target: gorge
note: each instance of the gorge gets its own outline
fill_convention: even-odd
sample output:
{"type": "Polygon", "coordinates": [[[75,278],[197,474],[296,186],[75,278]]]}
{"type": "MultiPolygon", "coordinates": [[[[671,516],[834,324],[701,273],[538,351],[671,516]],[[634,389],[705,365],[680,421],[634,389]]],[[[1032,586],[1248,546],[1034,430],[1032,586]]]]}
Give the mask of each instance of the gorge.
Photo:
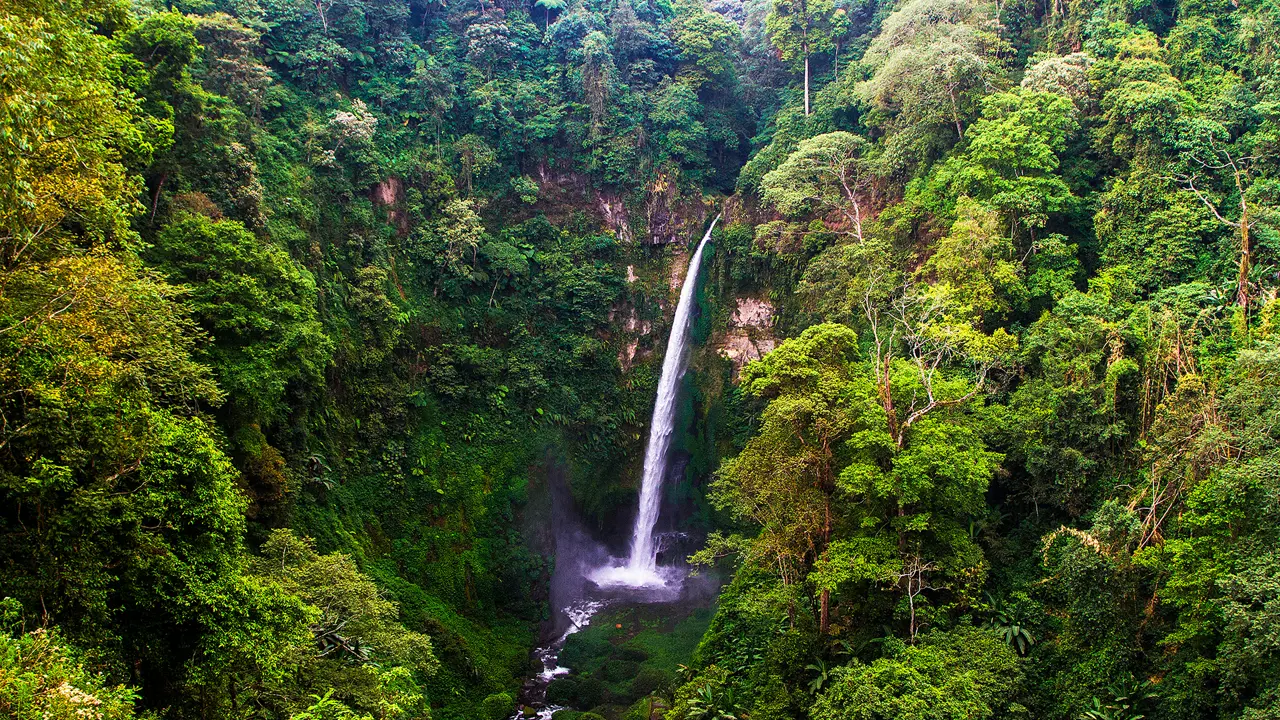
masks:
{"type": "Polygon", "coordinates": [[[1280,10],[1275,1],[945,0],[0,0],[0,716],[31,720],[1262,720],[1280,713],[1280,64],[1280,10]]]}

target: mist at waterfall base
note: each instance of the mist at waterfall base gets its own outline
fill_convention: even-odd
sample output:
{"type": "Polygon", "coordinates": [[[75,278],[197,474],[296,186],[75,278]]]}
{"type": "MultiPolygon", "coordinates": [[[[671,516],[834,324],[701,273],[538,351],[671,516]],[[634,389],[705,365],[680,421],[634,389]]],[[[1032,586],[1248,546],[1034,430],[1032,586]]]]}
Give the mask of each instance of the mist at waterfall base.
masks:
{"type": "Polygon", "coordinates": [[[657,558],[660,549],[653,534],[661,504],[661,492],[667,471],[671,441],[674,434],[680,383],[688,362],[688,344],[693,313],[695,290],[705,247],[719,219],[718,215],[712,222],[692,256],[682,287],[666,349],[646,448],[638,510],[629,555],[625,562],[615,562],[600,567],[588,576],[600,588],[618,588],[645,589],[661,595],[678,594],[685,574],[679,567],[658,567],[657,558]]]}

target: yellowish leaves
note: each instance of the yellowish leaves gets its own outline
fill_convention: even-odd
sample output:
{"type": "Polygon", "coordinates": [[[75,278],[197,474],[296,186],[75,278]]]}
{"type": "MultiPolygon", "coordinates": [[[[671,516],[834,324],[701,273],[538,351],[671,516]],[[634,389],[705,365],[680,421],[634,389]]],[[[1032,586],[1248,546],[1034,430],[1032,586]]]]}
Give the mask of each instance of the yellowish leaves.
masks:
{"type": "Polygon", "coordinates": [[[117,258],[99,251],[28,265],[0,277],[0,337],[7,347],[0,369],[6,380],[34,396],[61,397],[63,388],[74,387],[79,391],[132,374],[152,385],[153,391],[177,393],[170,399],[186,404],[217,402],[220,394],[206,371],[188,357],[195,331],[171,303],[179,291],[117,258]]]}

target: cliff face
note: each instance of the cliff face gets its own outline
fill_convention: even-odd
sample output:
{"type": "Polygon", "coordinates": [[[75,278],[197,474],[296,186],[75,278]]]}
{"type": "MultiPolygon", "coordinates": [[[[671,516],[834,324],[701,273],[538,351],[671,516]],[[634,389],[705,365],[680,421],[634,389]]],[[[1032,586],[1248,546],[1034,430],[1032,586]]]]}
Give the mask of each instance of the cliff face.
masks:
{"type": "Polygon", "coordinates": [[[594,183],[589,176],[576,170],[554,167],[544,162],[534,168],[531,177],[538,186],[537,200],[529,205],[508,205],[501,209],[505,222],[517,222],[542,213],[554,223],[561,224],[579,212],[597,220],[602,230],[613,233],[625,245],[652,246],[677,245],[688,242],[703,231],[715,203],[700,193],[681,188],[674,177],[662,173],[643,190],[628,192],[594,183]]]}
{"type": "MultiPolygon", "coordinates": [[[[712,209],[725,201],[683,194],[672,180],[662,175],[645,191],[642,221],[622,197],[595,189],[596,207],[604,230],[613,233],[630,251],[631,262],[625,267],[625,278],[630,290],[630,301],[610,309],[611,332],[618,343],[618,362],[624,374],[630,373],[637,365],[651,360],[660,361],[677,303],[690,263],[690,245],[704,232],[712,209]]],[[[711,304],[718,305],[721,300],[712,297],[711,304]]]]}
{"type": "MultiPolygon", "coordinates": [[[[653,342],[652,338],[653,322],[642,318],[636,306],[631,303],[611,309],[609,317],[621,339],[621,346],[618,351],[618,362],[623,373],[629,373],[636,362],[646,360],[653,353],[653,342]],[[641,342],[645,347],[641,350],[641,342]]],[[[628,266],[628,270],[632,270],[634,266],[628,266]]]]}
{"type": "Polygon", "coordinates": [[[752,297],[738,297],[733,300],[736,306],[728,322],[728,327],[714,344],[717,353],[731,362],[734,368],[733,374],[735,379],[748,362],[761,358],[778,344],[773,330],[774,320],[774,307],[768,300],[752,297]]]}
{"type": "Polygon", "coordinates": [[[687,243],[702,232],[709,217],[708,205],[702,196],[692,197],[681,193],[673,178],[662,173],[647,189],[644,200],[648,243],[658,245],[687,243]]]}

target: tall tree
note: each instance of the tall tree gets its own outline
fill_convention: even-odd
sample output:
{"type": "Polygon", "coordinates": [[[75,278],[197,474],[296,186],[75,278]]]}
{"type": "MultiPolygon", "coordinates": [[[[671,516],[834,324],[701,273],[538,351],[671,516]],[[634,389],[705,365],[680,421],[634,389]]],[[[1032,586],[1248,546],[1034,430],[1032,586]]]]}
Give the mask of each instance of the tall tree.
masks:
{"type": "Polygon", "coordinates": [[[549,33],[550,19],[550,14],[553,10],[558,11],[565,9],[567,5],[566,0],[537,0],[534,6],[544,8],[544,36],[549,33]]]}
{"type": "MultiPolygon", "coordinates": [[[[739,455],[726,462],[713,485],[714,503],[761,527],[756,539],[747,546],[746,561],[772,567],[787,586],[802,582],[816,562],[825,558],[835,530],[837,478],[844,464],[845,445],[864,417],[875,409],[874,394],[866,376],[856,371],[858,335],[840,325],[823,325],[808,330],[799,338],[785,343],[761,362],[750,364],[742,379],[749,392],[770,398],[758,432],[739,455]]],[[[825,633],[829,619],[830,588],[824,588],[820,595],[820,627],[825,633]]]]}
{"type": "Polygon", "coordinates": [[[802,66],[804,78],[804,112],[807,117],[810,113],[810,58],[812,54],[830,52],[835,49],[835,38],[847,23],[841,24],[844,14],[837,11],[833,0],[774,0],[765,22],[767,32],[780,58],[789,64],[802,66]]]}
{"type": "Polygon", "coordinates": [[[994,5],[978,0],[911,0],[885,19],[881,33],[870,44],[864,58],[874,74],[859,86],[860,94],[883,116],[881,121],[891,133],[884,149],[891,168],[901,170],[940,154],[951,141],[964,137],[966,120],[977,111],[982,95],[998,83],[1003,73],[998,56],[1004,45],[997,32],[998,26],[994,5]],[[947,125],[955,129],[955,137],[945,138],[947,125]]]}
{"type": "MultiPolygon", "coordinates": [[[[861,359],[858,334],[837,323],[814,326],[743,371],[746,391],[769,399],[757,433],[738,456],[726,461],[712,487],[714,504],[761,528],[753,540],[715,538],[705,558],[721,550],[743,549],[745,562],[774,570],[786,586],[809,582],[817,594],[820,633],[829,628],[832,593],[852,583],[872,583],[900,590],[902,611],[913,639],[925,621],[919,612],[928,595],[947,590],[961,597],[971,595],[981,571],[981,551],[960,528],[982,511],[984,491],[1001,458],[986,449],[965,409],[982,390],[990,364],[979,356],[976,337],[964,348],[937,322],[899,311],[893,328],[874,326],[871,357],[861,359]],[[977,383],[943,365],[964,356],[973,362],[977,383]],[[948,582],[931,581],[931,573],[948,582]]],[[[1008,341],[988,337],[991,346],[1008,341]]]]}

